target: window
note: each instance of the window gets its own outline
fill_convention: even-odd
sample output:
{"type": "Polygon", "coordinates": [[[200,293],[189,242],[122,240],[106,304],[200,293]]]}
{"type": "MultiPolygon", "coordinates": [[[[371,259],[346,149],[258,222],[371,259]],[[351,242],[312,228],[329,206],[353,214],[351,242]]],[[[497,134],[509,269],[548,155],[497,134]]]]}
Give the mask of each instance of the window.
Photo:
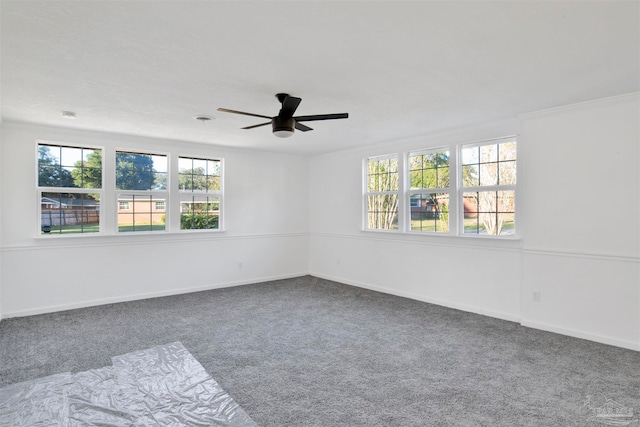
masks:
{"type": "Polygon", "coordinates": [[[37,177],[38,233],[43,236],[93,233],[110,234],[119,233],[200,230],[220,230],[222,226],[223,184],[223,160],[214,158],[180,157],[171,158],[168,154],[131,151],[51,143],[42,141],[36,143],[37,177]],[[103,155],[115,161],[113,170],[108,170],[104,184],[103,155]],[[108,209],[101,209],[101,201],[106,195],[109,199],[108,209]],[[115,217],[112,221],[104,221],[104,211],[115,217]],[[169,176],[170,165],[176,171],[169,176]]]}
{"type": "Polygon", "coordinates": [[[119,206],[129,206],[128,212],[119,211],[117,215],[117,228],[119,232],[162,231],[166,229],[166,217],[164,212],[159,212],[155,209],[156,203],[165,203],[167,196],[167,179],[168,161],[165,155],[116,151],[116,190],[119,206]]]}
{"type": "Polygon", "coordinates": [[[509,137],[456,146],[420,150],[368,158],[364,161],[364,210],[366,230],[389,230],[401,232],[421,232],[443,234],[497,236],[515,236],[516,166],[516,137],[509,137]]]}
{"type": "Polygon", "coordinates": [[[366,186],[365,200],[366,210],[366,219],[367,229],[376,230],[398,230],[398,224],[399,180],[398,159],[397,155],[376,157],[367,159],[366,186]]]}
{"type": "Polygon", "coordinates": [[[219,229],[222,197],[222,161],[218,159],[205,159],[186,157],[179,157],[178,163],[179,169],[178,178],[180,197],[180,230],[194,230],[219,229]]]}
{"type": "Polygon", "coordinates": [[[510,138],[475,144],[461,146],[461,157],[462,193],[461,202],[463,213],[463,221],[462,228],[465,234],[506,235],[515,235],[515,195],[516,173],[516,138],[510,138]]]}
{"type": "Polygon", "coordinates": [[[37,145],[38,152],[38,160],[37,174],[40,219],[39,226],[41,235],[51,235],[89,233],[95,233],[100,232],[100,202],[102,194],[102,150],[96,148],[68,146],[41,143],[37,145]]]}
{"type": "Polygon", "coordinates": [[[410,231],[449,232],[449,188],[450,182],[449,151],[426,151],[424,152],[410,152],[408,158],[410,231]]]}

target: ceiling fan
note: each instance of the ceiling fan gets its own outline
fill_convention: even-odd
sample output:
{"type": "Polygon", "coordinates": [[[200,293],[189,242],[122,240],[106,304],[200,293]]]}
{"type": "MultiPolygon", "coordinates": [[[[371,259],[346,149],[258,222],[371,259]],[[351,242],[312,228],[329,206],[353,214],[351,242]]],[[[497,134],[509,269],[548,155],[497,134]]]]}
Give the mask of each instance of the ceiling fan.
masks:
{"type": "Polygon", "coordinates": [[[284,93],[279,93],[275,95],[282,106],[277,116],[272,117],[256,114],[233,110],[218,107],[218,111],[238,114],[268,119],[271,121],[264,123],[245,127],[241,129],[250,129],[271,124],[272,128],[273,134],[279,137],[288,137],[293,135],[295,129],[305,132],[313,130],[313,129],[299,122],[338,119],[348,118],[348,113],[327,114],[300,116],[293,116],[301,101],[301,98],[294,97],[284,93]]]}

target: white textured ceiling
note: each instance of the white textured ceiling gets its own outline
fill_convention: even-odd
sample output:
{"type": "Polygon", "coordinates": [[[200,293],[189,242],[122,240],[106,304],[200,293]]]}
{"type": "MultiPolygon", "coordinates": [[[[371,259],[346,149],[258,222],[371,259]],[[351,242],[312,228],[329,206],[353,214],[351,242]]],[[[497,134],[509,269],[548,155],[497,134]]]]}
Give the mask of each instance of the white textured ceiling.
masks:
{"type": "Polygon", "coordinates": [[[347,2],[91,1],[1,1],[1,103],[3,120],[35,123],[310,155],[435,132],[514,116],[521,113],[640,90],[640,1],[593,1],[347,2]],[[303,99],[297,115],[349,112],[350,119],[306,123],[316,130],[284,139],[274,138],[268,126],[245,131],[239,128],[258,123],[263,119],[217,112],[218,106],[272,116],[280,109],[274,94],[285,91],[303,99]],[[77,120],[62,119],[62,110],[76,111],[77,120]],[[215,117],[206,125],[195,121],[196,114],[215,117]]]}

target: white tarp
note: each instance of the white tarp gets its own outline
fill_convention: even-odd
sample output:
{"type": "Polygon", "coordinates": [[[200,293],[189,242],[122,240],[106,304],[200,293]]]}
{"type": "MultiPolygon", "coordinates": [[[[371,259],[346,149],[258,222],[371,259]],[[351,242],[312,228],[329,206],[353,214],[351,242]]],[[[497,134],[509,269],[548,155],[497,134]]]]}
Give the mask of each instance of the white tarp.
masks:
{"type": "Polygon", "coordinates": [[[258,427],[253,421],[204,369],[181,343],[177,342],[111,358],[113,366],[74,374],[64,373],[26,382],[11,385],[0,389],[0,425],[9,427],[70,426],[206,426],[258,427]]]}

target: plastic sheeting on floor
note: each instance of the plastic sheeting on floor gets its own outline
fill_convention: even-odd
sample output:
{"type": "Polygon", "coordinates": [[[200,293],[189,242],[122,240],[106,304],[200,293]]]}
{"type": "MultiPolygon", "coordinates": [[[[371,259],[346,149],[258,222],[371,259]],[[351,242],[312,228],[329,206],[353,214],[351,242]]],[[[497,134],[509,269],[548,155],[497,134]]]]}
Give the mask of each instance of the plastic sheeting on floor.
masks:
{"type": "Polygon", "coordinates": [[[83,426],[207,426],[258,427],[251,419],[205,370],[181,343],[177,342],[111,358],[113,366],[74,374],[64,373],[26,382],[11,385],[0,389],[0,426],[20,427],[83,426]]]}

